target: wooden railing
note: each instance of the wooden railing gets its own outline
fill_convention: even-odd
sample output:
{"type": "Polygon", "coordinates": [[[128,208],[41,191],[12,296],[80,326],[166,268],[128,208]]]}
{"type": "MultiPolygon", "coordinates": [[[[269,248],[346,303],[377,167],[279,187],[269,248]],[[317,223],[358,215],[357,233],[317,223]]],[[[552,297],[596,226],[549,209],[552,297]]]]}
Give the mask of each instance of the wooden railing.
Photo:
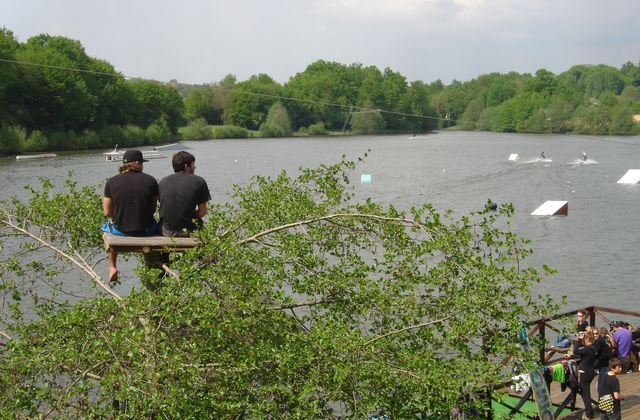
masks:
{"type": "MultiPolygon", "coordinates": [[[[597,306],[587,307],[557,314],[551,317],[538,319],[526,322],[526,325],[531,327],[527,335],[531,337],[537,334],[541,344],[539,350],[539,361],[541,366],[554,362],[555,360],[551,359],[555,351],[547,346],[547,330],[549,329],[558,333],[564,328],[564,324],[556,327],[557,321],[566,319],[575,315],[581,309],[586,310],[589,315],[589,326],[604,326],[608,327],[611,321],[622,320],[618,317],[611,317],[606,315],[614,314],[640,319],[640,312],[597,306]],[[597,325],[596,319],[601,320],[601,325],[597,325]]],[[[572,325],[576,322],[572,320],[572,325]]]]}
{"type": "MultiPolygon", "coordinates": [[[[631,311],[598,306],[590,306],[557,314],[551,317],[532,320],[524,323],[529,329],[527,333],[528,337],[538,336],[537,342],[539,346],[539,364],[542,367],[556,362],[564,358],[553,358],[556,352],[554,349],[547,345],[547,329],[559,333],[565,328],[567,318],[574,316],[581,309],[586,311],[589,315],[589,326],[604,326],[609,327],[610,322],[624,320],[615,315],[619,315],[634,318],[638,321],[640,320],[640,312],[631,311]]],[[[569,405],[574,411],[577,392],[573,388],[561,403],[552,403],[556,408],[556,416],[569,405]]],[[[524,405],[526,401],[532,398],[532,391],[530,388],[520,399],[516,406],[503,405],[510,409],[510,417],[520,412],[520,408],[524,405]]],[[[497,384],[493,389],[500,389],[510,386],[512,382],[506,382],[501,384],[497,384]]],[[[509,362],[510,357],[501,362],[505,365],[509,362]]],[[[489,397],[489,407],[491,407],[491,398],[489,397]]],[[[492,420],[492,414],[490,410],[489,417],[492,420]]],[[[570,323],[575,324],[573,317],[570,323]]]]}

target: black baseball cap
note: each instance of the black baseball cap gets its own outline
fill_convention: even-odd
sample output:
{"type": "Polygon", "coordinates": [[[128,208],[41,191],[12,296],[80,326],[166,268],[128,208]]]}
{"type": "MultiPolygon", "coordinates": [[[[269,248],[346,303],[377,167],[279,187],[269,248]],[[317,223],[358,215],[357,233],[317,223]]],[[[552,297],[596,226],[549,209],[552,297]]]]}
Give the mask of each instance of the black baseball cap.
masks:
{"type": "Polygon", "coordinates": [[[142,162],[148,162],[148,160],[144,159],[143,156],[142,152],[139,150],[128,150],[124,153],[123,158],[123,163],[142,162]]]}

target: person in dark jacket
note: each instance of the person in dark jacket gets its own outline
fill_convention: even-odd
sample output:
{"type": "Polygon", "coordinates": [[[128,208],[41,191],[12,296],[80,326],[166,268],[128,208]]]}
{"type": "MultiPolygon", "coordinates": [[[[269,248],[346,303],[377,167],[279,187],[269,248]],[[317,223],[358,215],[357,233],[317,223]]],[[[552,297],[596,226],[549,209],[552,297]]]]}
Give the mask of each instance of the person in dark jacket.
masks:
{"type": "Polygon", "coordinates": [[[613,356],[613,350],[612,338],[607,334],[608,332],[606,328],[602,328],[593,330],[594,338],[593,346],[596,351],[596,368],[598,372],[598,378],[597,389],[600,390],[602,385],[602,381],[609,369],[608,365],[610,360],[613,356]]]}
{"type": "Polygon", "coordinates": [[[594,414],[591,402],[590,386],[595,376],[596,351],[593,345],[594,339],[591,332],[582,332],[578,334],[579,340],[574,343],[573,355],[579,357],[578,365],[579,375],[579,381],[580,391],[585,408],[584,414],[586,418],[594,418],[594,414]]]}

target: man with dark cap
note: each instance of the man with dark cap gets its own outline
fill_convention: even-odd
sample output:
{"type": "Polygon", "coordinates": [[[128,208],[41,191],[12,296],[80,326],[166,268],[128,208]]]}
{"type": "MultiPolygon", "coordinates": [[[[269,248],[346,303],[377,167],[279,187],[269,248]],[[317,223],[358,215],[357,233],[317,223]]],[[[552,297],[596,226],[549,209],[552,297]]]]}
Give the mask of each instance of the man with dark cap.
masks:
{"type": "MultiPolygon", "coordinates": [[[[156,208],[158,193],[158,185],[156,180],[150,175],[143,173],[143,162],[148,161],[143,158],[142,152],[138,150],[127,150],[123,156],[123,164],[119,169],[119,174],[109,179],[105,186],[103,200],[103,214],[110,220],[102,226],[102,231],[121,236],[147,236],[156,234],[157,224],[153,218],[156,208]]],[[[118,271],[116,266],[117,252],[108,252],[109,266],[109,282],[116,282],[118,275],[118,271]]]]}
{"type": "Polygon", "coordinates": [[[162,179],[159,183],[159,192],[161,227],[163,236],[188,236],[190,232],[200,227],[207,210],[207,203],[211,198],[206,181],[201,177],[194,174],[196,167],[195,158],[190,152],[180,151],[173,156],[172,161],[174,173],[162,179]]]}

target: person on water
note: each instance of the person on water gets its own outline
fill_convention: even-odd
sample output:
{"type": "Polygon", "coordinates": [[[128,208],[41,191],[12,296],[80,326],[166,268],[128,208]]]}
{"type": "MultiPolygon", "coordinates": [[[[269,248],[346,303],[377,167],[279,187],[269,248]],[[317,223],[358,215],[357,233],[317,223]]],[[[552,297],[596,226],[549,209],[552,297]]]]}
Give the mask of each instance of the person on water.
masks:
{"type": "Polygon", "coordinates": [[[587,159],[587,155],[585,151],[583,151],[582,154],[583,161],[586,161],[587,159]]]}
{"type": "MultiPolygon", "coordinates": [[[[143,173],[143,162],[148,162],[143,157],[142,152],[138,150],[127,150],[123,156],[123,164],[119,169],[119,174],[109,179],[106,183],[103,196],[103,215],[110,219],[101,227],[102,231],[119,236],[149,236],[157,233],[157,223],[154,219],[158,194],[158,184],[153,176],[143,173]]],[[[109,280],[112,284],[118,280],[117,260],[117,252],[111,250],[108,254],[109,272],[109,280]]]]}
{"type": "Polygon", "coordinates": [[[541,152],[541,157],[544,161],[546,158],[544,152],[541,152]]]}

